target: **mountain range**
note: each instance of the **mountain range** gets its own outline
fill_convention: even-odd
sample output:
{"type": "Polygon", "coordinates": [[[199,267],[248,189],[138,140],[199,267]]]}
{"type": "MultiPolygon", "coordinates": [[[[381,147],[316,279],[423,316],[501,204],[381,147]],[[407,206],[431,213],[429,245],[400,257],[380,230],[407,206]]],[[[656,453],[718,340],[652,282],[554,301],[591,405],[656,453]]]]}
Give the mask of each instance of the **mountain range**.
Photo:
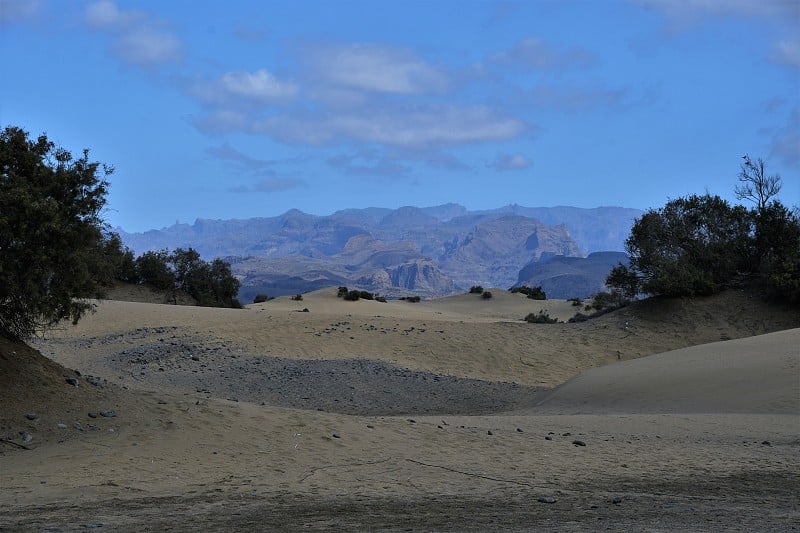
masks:
{"type": "Polygon", "coordinates": [[[225,257],[242,283],[240,299],[247,301],[260,292],[273,296],[298,293],[330,285],[346,285],[390,296],[419,295],[426,297],[448,295],[478,284],[487,287],[509,287],[515,284],[542,285],[550,297],[584,297],[603,288],[604,277],[613,265],[626,259],[625,254],[598,254],[594,252],[621,252],[635,217],[641,216],[641,210],[618,207],[579,208],[573,207],[528,207],[512,205],[490,210],[470,211],[457,203],[428,207],[345,209],[326,216],[311,215],[295,209],[274,217],[227,220],[198,219],[192,224],[177,224],[163,229],[131,234],[117,228],[125,244],[139,254],[151,250],[194,247],[204,258],[225,257]]]}

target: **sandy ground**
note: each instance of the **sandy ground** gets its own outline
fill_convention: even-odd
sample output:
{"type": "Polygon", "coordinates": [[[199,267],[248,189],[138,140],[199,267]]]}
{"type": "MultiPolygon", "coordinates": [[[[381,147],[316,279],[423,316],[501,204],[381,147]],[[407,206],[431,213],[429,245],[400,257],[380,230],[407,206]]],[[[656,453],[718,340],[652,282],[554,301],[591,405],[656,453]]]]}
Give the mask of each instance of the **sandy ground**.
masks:
{"type": "Polygon", "coordinates": [[[6,370],[0,402],[0,530],[229,530],[234,529],[463,530],[792,530],[800,520],[800,328],[799,311],[767,305],[743,291],[708,300],[646,302],[579,324],[534,325],[518,320],[544,306],[552,316],[567,318],[576,312],[568,302],[538,302],[495,290],[489,302],[467,295],[429,302],[342,302],[326,291],[306,295],[301,303],[281,298],[240,311],[107,301],[79,325],[54,332],[35,346],[56,362],[38,358],[9,343],[0,346],[0,362],[6,370]]]}

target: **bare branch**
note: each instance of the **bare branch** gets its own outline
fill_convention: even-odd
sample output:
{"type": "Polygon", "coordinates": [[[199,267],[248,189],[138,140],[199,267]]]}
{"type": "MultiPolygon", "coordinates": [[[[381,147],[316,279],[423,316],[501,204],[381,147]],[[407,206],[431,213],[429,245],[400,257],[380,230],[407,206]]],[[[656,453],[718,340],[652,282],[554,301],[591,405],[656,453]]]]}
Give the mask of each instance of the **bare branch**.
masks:
{"type": "Polygon", "coordinates": [[[782,186],[780,175],[776,174],[771,176],[766,176],[766,165],[762,158],[758,158],[755,162],[746,154],[739,173],[739,179],[740,185],[736,185],[734,189],[737,199],[742,200],[748,200],[756,204],[758,210],[761,211],[766,207],[770,200],[778,194],[782,186]]]}

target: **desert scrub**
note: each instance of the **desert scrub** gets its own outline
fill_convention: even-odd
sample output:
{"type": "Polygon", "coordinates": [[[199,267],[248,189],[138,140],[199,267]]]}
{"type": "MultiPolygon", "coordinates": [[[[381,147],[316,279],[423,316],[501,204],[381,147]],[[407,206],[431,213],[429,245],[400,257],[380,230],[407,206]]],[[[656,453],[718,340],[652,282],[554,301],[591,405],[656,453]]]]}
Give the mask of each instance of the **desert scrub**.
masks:
{"type": "Polygon", "coordinates": [[[356,301],[360,299],[360,291],[356,290],[351,290],[349,291],[343,295],[343,299],[347,301],[356,301]]]}
{"type": "Polygon", "coordinates": [[[490,291],[485,291],[484,293],[483,291],[482,298],[485,299],[491,299],[493,295],[492,294],[490,291]]]}
{"type": "Polygon", "coordinates": [[[529,313],[524,319],[527,323],[548,324],[558,323],[558,319],[550,317],[546,310],[541,310],[537,313],[529,313]]]}
{"type": "Polygon", "coordinates": [[[484,291],[483,287],[479,285],[475,285],[477,286],[472,286],[469,291],[470,294],[482,294],[484,291]]]}
{"type": "Polygon", "coordinates": [[[509,292],[514,293],[521,293],[526,295],[529,299],[540,300],[547,300],[546,294],[541,286],[534,287],[530,287],[524,285],[516,287],[509,288],[509,292]]]}

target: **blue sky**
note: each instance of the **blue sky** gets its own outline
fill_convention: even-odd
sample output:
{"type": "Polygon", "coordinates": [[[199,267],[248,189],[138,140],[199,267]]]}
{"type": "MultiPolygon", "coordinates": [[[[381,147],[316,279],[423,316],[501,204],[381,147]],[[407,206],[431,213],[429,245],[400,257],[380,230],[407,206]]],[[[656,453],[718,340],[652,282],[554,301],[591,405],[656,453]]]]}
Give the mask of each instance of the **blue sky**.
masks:
{"type": "Polygon", "coordinates": [[[0,0],[0,125],[19,125],[34,135],[44,132],[59,145],[76,152],[88,147],[94,159],[114,165],[106,220],[131,232],[206,218],[241,218],[276,215],[292,208],[323,215],[345,207],[428,205],[457,202],[476,210],[508,204],[659,207],[670,198],[709,191],[732,200],[742,154],[766,159],[769,172],[782,175],[784,204],[800,204],[800,0],[778,0],[390,1],[114,1],[0,0]]]}

